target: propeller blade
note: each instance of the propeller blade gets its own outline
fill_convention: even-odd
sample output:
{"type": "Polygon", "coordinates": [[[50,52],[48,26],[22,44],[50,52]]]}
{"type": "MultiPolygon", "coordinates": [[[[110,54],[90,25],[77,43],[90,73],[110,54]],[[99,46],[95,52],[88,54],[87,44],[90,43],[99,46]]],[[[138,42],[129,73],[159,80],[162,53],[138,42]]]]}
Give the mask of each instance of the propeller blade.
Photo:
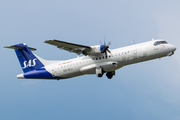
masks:
{"type": "Polygon", "coordinates": [[[106,45],[106,40],[104,35],[104,45],[106,45]]]}
{"type": "Polygon", "coordinates": [[[101,40],[100,39],[99,41],[102,46],[103,44],[101,40]]]}
{"type": "Polygon", "coordinates": [[[111,41],[109,42],[108,43],[107,45],[109,45],[107,46],[111,45],[111,41]]]}
{"type": "Polygon", "coordinates": [[[105,53],[105,57],[107,60],[107,50],[105,53]]]}
{"type": "Polygon", "coordinates": [[[108,48],[107,50],[111,55],[112,57],[112,54],[110,50],[108,48]]]}
{"type": "Polygon", "coordinates": [[[104,44],[102,51],[103,53],[107,51],[109,47],[110,46],[105,46],[104,44]]]}
{"type": "Polygon", "coordinates": [[[106,50],[110,53],[112,52],[108,49],[106,50]]]}

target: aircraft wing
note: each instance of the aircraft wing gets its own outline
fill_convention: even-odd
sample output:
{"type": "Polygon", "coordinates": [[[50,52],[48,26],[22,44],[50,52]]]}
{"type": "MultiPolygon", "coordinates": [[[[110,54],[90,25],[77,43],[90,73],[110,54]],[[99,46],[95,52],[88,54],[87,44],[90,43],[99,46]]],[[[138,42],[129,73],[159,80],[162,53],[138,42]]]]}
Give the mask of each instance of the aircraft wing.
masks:
{"type": "Polygon", "coordinates": [[[58,40],[53,39],[51,40],[47,40],[44,42],[55,46],[56,46],[61,49],[63,50],[67,50],[67,51],[75,53],[79,55],[82,53],[84,54],[85,51],[90,51],[91,47],[89,46],[82,45],[71,43],[58,40]]]}

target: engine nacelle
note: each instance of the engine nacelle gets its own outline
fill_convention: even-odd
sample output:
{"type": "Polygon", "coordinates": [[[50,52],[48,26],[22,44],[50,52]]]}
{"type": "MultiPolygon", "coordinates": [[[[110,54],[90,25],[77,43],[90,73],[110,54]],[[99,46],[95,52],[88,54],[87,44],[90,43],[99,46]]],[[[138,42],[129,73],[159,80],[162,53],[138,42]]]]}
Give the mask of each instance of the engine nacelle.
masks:
{"type": "Polygon", "coordinates": [[[94,45],[96,46],[91,46],[91,49],[87,51],[84,51],[83,55],[84,54],[93,55],[91,56],[96,55],[97,55],[105,52],[101,51],[103,50],[103,46],[105,45],[94,45]]]}

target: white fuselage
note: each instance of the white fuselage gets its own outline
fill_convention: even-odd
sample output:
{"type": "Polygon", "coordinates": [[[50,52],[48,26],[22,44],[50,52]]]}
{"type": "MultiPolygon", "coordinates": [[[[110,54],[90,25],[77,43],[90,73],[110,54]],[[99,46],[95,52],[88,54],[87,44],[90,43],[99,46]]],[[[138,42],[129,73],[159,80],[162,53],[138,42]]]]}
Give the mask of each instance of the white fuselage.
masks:
{"type": "Polygon", "coordinates": [[[46,65],[45,68],[48,72],[57,77],[64,78],[69,78],[86,74],[96,74],[96,68],[102,68],[104,72],[109,72],[114,71],[126,65],[132,64],[145,61],[163,57],[172,55],[176,49],[176,47],[170,44],[164,44],[156,45],[155,47],[154,43],[158,40],[153,40],[155,41],[151,41],[139,44],[129,46],[111,50],[111,54],[108,53],[108,56],[106,60],[105,55],[103,52],[101,55],[97,56],[85,56],[68,60],[56,62],[52,64],[46,65]]]}

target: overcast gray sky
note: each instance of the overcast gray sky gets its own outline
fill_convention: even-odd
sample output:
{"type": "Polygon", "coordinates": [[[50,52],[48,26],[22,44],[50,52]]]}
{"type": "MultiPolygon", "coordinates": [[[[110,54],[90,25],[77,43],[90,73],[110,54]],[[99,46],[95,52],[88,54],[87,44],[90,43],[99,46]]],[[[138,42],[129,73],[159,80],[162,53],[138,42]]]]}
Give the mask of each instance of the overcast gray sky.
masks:
{"type": "Polygon", "coordinates": [[[118,120],[122,119],[135,120],[161,120],[180,120],[180,97],[179,93],[180,89],[180,54],[179,50],[180,46],[180,15],[179,0],[151,0],[147,1],[141,0],[132,1],[128,0],[124,1],[118,0],[93,0],[89,1],[81,0],[69,0],[65,1],[59,0],[32,0],[28,1],[20,0],[8,0],[4,1],[0,1],[0,14],[1,18],[0,23],[0,41],[1,67],[0,92],[0,119],[5,120],[23,120],[42,119],[47,120],[52,119],[71,120],[69,119],[88,120],[118,120]],[[112,80],[108,80],[105,76],[101,79],[96,77],[96,75],[86,75],[61,81],[43,80],[17,80],[16,75],[22,73],[22,71],[14,51],[3,48],[3,46],[12,45],[18,43],[25,43],[30,46],[37,48],[36,54],[45,59],[54,60],[62,60],[76,57],[76,54],[60,50],[53,46],[43,43],[48,39],[57,39],[85,45],[99,45],[99,40],[104,41],[105,35],[106,41],[112,41],[111,49],[125,46],[135,43],[149,41],[153,38],[156,39],[161,38],[174,45],[177,46],[177,50],[173,56],[128,66],[126,66],[116,71],[116,75],[112,80]]]}

